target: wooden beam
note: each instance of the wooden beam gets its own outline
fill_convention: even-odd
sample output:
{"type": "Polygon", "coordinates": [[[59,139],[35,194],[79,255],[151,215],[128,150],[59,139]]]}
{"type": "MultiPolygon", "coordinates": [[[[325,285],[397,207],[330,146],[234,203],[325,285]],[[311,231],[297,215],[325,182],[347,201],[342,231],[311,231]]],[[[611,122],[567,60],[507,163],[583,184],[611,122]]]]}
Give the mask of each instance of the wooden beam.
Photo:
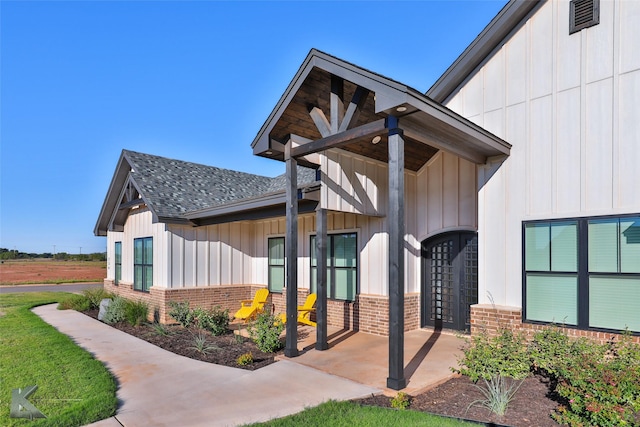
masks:
{"type": "Polygon", "coordinates": [[[404,139],[402,130],[398,128],[397,118],[389,115],[388,120],[389,129],[388,146],[389,161],[388,165],[389,181],[388,210],[387,220],[389,237],[389,375],[386,386],[397,391],[406,387],[406,380],[404,376],[404,288],[405,284],[404,265],[404,235],[405,231],[404,200],[404,139]]]}
{"type": "Polygon", "coordinates": [[[359,117],[360,113],[366,102],[369,92],[369,90],[362,87],[358,86],[347,109],[339,128],[339,132],[343,132],[351,128],[356,124],[359,117]]]}
{"type": "Polygon", "coordinates": [[[308,112],[314,122],[318,130],[323,138],[325,138],[331,135],[331,126],[324,113],[319,107],[314,107],[308,112]]]}
{"type": "Polygon", "coordinates": [[[317,323],[316,336],[316,350],[328,350],[327,321],[327,228],[327,210],[321,208],[320,203],[316,210],[316,258],[317,262],[316,267],[317,274],[316,283],[317,298],[316,303],[316,317],[317,323]]]}
{"type": "Polygon", "coordinates": [[[310,154],[320,152],[332,148],[337,148],[347,144],[356,139],[384,134],[388,131],[385,125],[386,119],[382,119],[348,130],[344,132],[329,136],[291,149],[291,156],[296,158],[310,154]]]}
{"type": "Polygon", "coordinates": [[[330,126],[331,134],[337,134],[339,131],[340,123],[344,116],[344,79],[341,78],[332,74],[331,76],[330,113],[330,126]]]}
{"type": "Polygon", "coordinates": [[[295,357],[299,355],[297,347],[297,250],[298,209],[297,170],[297,161],[291,155],[292,142],[290,140],[286,145],[285,152],[286,174],[286,232],[285,243],[286,265],[286,315],[287,319],[286,328],[286,338],[284,354],[288,357],[295,357]]]}
{"type": "Polygon", "coordinates": [[[402,120],[400,127],[403,131],[405,137],[433,147],[441,150],[446,151],[477,164],[484,164],[486,161],[486,156],[450,139],[445,139],[432,129],[417,122],[407,117],[402,120]]]}

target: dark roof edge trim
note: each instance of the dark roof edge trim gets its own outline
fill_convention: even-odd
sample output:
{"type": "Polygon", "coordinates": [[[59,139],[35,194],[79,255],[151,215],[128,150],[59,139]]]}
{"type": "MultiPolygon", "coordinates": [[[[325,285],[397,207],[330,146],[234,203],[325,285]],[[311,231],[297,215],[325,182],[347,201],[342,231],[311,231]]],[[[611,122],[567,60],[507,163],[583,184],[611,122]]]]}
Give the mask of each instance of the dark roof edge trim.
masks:
{"type": "Polygon", "coordinates": [[[465,80],[486,58],[537,5],[547,0],[510,0],[503,8],[476,38],[432,86],[425,95],[440,103],[445,102],[450,96],[465,80]]]}
{"type": "Polygon", "coordinates": [[[121,192],[121,188],[116,188],[119,182],[125,180],[129,173],[129,169],[123,169],[124,162],[128,163],[124,155],[124,149],[120,154],[116,168],[108,189],[107,194],[104,201],[94,229],[94,236],[106,236],[107,234],[108,223],[111,218],[115,204],[114,198],[121,192]]]}

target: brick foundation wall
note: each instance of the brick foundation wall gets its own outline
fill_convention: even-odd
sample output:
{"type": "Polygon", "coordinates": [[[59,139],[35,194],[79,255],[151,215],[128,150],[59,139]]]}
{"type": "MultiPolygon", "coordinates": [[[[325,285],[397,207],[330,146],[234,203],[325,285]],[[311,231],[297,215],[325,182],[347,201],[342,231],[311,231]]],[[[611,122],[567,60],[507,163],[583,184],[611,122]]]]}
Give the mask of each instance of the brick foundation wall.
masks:
{"type": "MultiPolygon", "coordinates": [[[[471,330],[472,336],[485,330],[491,335],[495,335],[499,329],[506,328],[510,328],[516,331],[523,331],[529,338],[538,331],[545,329],[548,325],[531,324],[522,322],[522,313],[520,308],[478,304],[471,306],[471,330]]],[[[589,331],[566,327],[559,328],[568,336],[573,338],[584,337],[600,343],[604,343],[615,339],[619,339],[622,335],[610,332],[589,331]]],[[[632,336],[632,341],[640,344],[640,336],[632,336]]]]}
{"type": "Polygon", "coordinates": [[[255,285],[235,285],[171,289],[151,287],[149,292],[142,292],[133,290],[133,285],[122,281],[116,287],[111,280],[104,280],[104,290],[134,301],[146,301],[149,305],[149,320],[156,320],[162,323],[176,323],[168,314],[168,302],[173,301],[180,302],[189,301],[191,307],[201,307],[207,309],[219,306],[223,309],[229,309],[231,315],[240,308],[240,300],[252,299],[256,291],[265,286],[255,285]]]}
{"type": "MultiPolygon", "coordinates": [[[[168,313],[168,301],[180,302],[189,301],[191,307],[202,307],[206,309],[218,306],[229,310],[231,315],[239,308],[241,300],[252,298],[257,290],[264,287],[263,285],[237,285],[168,289],[152,287],[149,292],[134,291],[131,283],[122,282],[116,287],[111,280],[104,280],[104,290],[131,300],[148,302],[150,310],[149,320],[156,320],[162,323],[175,323],[168,313]]],[[[376,335],[388,336],[389,326],[388,327],[389,316],[388,297],[362,294],[357,296],[355,301],[327,300],[327,317],[328,325],[339,328],[364,332],[376,335]]],[[[406,294],[405,299],[405,332],[420,328],[420,294],[406,294]]],[[[270,293],[268,309],[274,314],[286,312],[286,293],[270,293]]],[[[308,294],[308,289],[298,289],[298,304],[302,305],[308,294]]],[[[316,320],[314,312],[311,320],[316,320]]]]}

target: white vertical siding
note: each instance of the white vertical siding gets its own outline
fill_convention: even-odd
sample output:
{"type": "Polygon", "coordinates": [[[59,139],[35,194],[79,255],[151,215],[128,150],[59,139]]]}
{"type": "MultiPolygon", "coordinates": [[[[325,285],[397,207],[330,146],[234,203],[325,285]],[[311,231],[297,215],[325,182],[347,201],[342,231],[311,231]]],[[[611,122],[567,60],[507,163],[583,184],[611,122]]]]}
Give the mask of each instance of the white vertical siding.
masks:
{"type": "Polygon", "coordinates": [[[416,210],[415,228],[407,229],[407,233],[414,233],[418,241],[448,230],[475,230],[477,226],[476,206],[477,202],[477,177],[476,168],[474,164],[449,153],[439,152],[417,173],[415,190],[406,196],[407,202],[415,198],[416,210]]]}
{"type": "Polygon", "coordinates": [[[166,286],[166,282],[168,265],[165,253],[167,245],[166,243],[168,234],[165,225],[160,223],[152,224],[152,213],[145,208],[132,211],[125,223],[123,232],[115,232],[109,231],[107,235],[108,247],[107,246],[108,260],[107,278],[114,279],[115,273],[114,242],[118,241],[122,242],[122,274],[121,281],[129,283],[133,283],[133,242],[135,238],[153,237],[153,263],[154,267],[153,278],[153,286],[166,286]]]}
{"type": "Polygon", "coordinates": [[[339,150],[330,150],[321,156],[322,180],[323,184],[321,192],[321,203],[324,208],[336,211],[348,212],[369,215],[382,215],[386,214],[388,172],[385,164],[377,161],[358,156],[339,150]]]}
{"type": "MultiPolygon", "coordinates": [[[[510,157],[500,164],[479,168],[478,199],[480,266],[480,302],[489,303],[489,293],[496,304],[521,306],[522,220],[640,212],[640,129],[640,49],[636,46],[640,36],[640,2],[627,0],[600,1],[600,24],[569,35],[569,1],[552,0],[546,2],[495,51],[458,90],[447,103],[448,107],[503,138],[513,145],[510,157]]],[[[437,175],[437,167],[427,173],[437,175]]],[[[436,221],[437,214],[429,220],[436,221]]]]}

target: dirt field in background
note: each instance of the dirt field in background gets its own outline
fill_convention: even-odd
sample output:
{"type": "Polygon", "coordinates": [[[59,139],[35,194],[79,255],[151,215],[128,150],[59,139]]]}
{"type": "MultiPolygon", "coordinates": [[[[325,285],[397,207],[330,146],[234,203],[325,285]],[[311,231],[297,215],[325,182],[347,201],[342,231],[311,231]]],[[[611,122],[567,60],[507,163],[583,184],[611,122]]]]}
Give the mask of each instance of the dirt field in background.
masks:
{"type": "Polygon", "coordinates": [[[102,282],[106,274],[106,262],[90,261],[65,261],[43,260],[5,260],[0,266],[0,285],[35,284],[67,283],[80,282],[102,282]]]}

